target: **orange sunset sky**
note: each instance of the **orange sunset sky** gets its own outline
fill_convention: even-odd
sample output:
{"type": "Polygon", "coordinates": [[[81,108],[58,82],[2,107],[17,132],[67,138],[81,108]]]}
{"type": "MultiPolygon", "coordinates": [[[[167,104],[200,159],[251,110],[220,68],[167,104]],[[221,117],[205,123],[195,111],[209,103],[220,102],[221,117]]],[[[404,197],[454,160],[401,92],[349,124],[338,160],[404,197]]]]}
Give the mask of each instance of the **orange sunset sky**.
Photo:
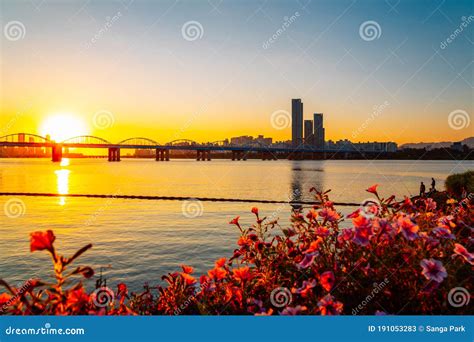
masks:
{"type": "Polygon", "coordinates": [[[80,2],[48,3],[38,9],[29,2],[4,1],[2,5],[2,28],[10,21],[20,21],[24,26],[24,38],[12,41],[3,35],[1,41],[0,135],[19,132],[55,135],[63,122],[64,134],[92,134],[114,141],[136,136],[150,137],[163,144],[177,137],[205,141],[214,141],[234,136],[263,134],[278,140],[290,140],[292,128],[276,129],[271,121],[271,114],[279,110],[291,112],[291,98],[303,98],[305,119],[310,119],[315,111],[325,113],[326,139],[336,140],[413,142],[459,140],[473,135],[472,124],[460,129],[452,129],[448,124],[448,114],[459,109],[471,114],[473,109],[473,24],[444,49],[439,46],[462,22],[462,16],[469,13],[469,1],[447,4],[442,8],[448,19],[427,4],[401,4],[395,13],[383,2],[367,2],[351,6],[351,1],[339,1],[329,8],[320,2],[313,2],[303,9],[297,2],[275,2],[258,11],[257,3],[249,1],[223,3],[217,13],[205,2],[182,3],[166,2],[137,2],[127,6],[120,2],[108,1],[89,4],[86,10],[81,9],[80,2]],[[366,20],[376,20],[381,29],[380,37],[370,42],[360,38],[359,28],[366,20]],[[189,21],[198,21],[202,27],[201,37],[191,41],[183,38],[182,26],[189,21]],[[266,49],[262,45],[295,13],[299,14],[289,27],[266,49]],[[375,108],[386,102],[388,106],[353,139],[352,135],[373,113],[375,108]],[[93,118],[100,111],[111,113],[112,123],[105,128],[97,126],[93,118]]]}

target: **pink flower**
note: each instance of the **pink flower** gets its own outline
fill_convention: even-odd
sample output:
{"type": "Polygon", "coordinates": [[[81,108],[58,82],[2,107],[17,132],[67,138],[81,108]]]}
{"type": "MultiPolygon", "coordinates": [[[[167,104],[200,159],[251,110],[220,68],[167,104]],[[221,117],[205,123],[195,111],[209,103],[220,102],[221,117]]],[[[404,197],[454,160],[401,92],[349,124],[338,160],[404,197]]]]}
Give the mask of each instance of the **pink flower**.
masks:
{"type": "Polygon", "coordinates": [[[340,217],[340,215],[335,211],[329,208],[324,207],[319,213],[320,216],[330,222],[334,222],[338,220],[340,217]]]}
{"type": "Polygon", "coordinates": [[[411,241],[415,240],[418,236],[418,233],[417,235],[419,229],[418,225],[414,224],[410,218],[406,216],[398,218],[397,223],[398,227],[402,234],[407,240],[411,241]]]}
{"type": "Polygon", "coordinates": [[[455,237],[451,232],[449,229],[442,227],[438,227],[434,229],[433,230],[433,231],[437,237],[447,239],[455,239],[455,237]]]}
{"type": "Polygon", "coordinates": [[[317,252],[313,252],[315,253],[306,253],[303,258],[302,260],[297,266],[304,269],[309,267],[314,261],[316,257],[319,253],[317,252]]]}
{"type": "Polygon", "coordinates": [[[366,246],[369,244],[371,235],[372,235],[372,231],[370,226],[362,226],[354,229],[355,234],[353,240],[356,243],[362,246],[366,246]]]}
{"type": "Polygon", "coordinates": [[[293,307],[286,307],[281,313],[281,315],[291,315],[289,316],[297,315],[307,310],[307,307],[298,305],[299,306],[293,307]]]}
{"type": "Polygon", "coordinates": [[[440,283],[447,277],[447,273],[441,261],[433,259],[423,259],[420,263],[420,264],[422,268],[422,273],[425,277],[426,279],[435,281],[436,282],[440,283]]]}
{"type": "Polygon", "coordinates": [[[463,246],[461,244],[455,243],[455,247],[454,250],[455,254],[456,254],[464,258],[469,264],[473,265],[474,263],[474,255],[473,253],[469,253],[467,249],[463,246]]]}
{"type": "Polygon", "coordinates": [[[343,309],[343,305],[341,302],[335,301],[333,296],[329,295],[326,295],[325,297],[320,300],[317,304],[320,310],[322,315],[337,315],[341,314],[343,309]]]}
{"type": "Polygon", "coordinates": [[[315,287],[317,283],[315,279],[310,280],[312,281],[307,281],[305,280],[300,288],[296,289],[295,293],[300,294],[304,297],[315,287]]]}

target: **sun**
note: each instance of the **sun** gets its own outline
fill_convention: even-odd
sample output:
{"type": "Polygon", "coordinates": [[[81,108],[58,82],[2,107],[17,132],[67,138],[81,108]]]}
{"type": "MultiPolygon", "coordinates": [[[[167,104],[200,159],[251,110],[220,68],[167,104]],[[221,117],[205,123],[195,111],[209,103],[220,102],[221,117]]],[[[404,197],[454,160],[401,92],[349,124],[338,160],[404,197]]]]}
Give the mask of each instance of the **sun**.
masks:
{"type": "Polygon", "coordinates": [[[40,130],[41,135],[46,137],[48,134],[50,137],[50,139],[59,142],[63,141],[69,138],[88,134],[88,128],[84,121],[77,116],[72,113],[55,113],[45,119],[41,125],[40,130]]]}

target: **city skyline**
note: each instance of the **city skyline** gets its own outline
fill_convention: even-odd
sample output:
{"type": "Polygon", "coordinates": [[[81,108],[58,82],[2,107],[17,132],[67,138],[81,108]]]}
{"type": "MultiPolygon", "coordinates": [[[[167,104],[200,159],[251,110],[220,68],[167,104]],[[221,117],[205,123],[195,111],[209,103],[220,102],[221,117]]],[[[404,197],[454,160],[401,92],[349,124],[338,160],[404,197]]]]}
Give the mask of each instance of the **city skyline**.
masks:
{"type": "Polygon", "coordinates": [[[234,136],[262,134],[281,141],[291,139],[291,126],[287,120],[283,126],[271,121],[274,113],[292,115],[287,99],[302,97],[307,107],[329,115],[325,117],[326,140],[394,141],[400,144],[431,141],[459,141],[471,135],[472,91],[472,59],[470,54],[461,52],[472,50],[473,33],[470,1],[401,3],[339,1],[330,7],[318,2],[257,4],[249,1],[219,4],[217,10],[208,3],[178,3],[167,1],[146,5],[138,1],[53,4],[47,1],[40,4],[4,1],[1,5],[3,34],[1,38],[2,80],[0,95],[0,129],[2,133],[29,132],[44,134],[51,128],[70,126],[78,133],[103,136],[112,141],[128,136],[144,135],[168,142],[179,135],[199,141],[220,140],[234,136]],[[449,121],[453,113],[469,121],[464,126],[453,128],[449,121]],[[7,35],[12,24],[19,25],[20,37],[7,35]],[[364,24],[375,31],[375,37],[367,36],[364,24]],[[246,23],[240,27],[231,26],[232,22],[246,23]],[[105,127],[96,118],[105,116],[105,127]]]}

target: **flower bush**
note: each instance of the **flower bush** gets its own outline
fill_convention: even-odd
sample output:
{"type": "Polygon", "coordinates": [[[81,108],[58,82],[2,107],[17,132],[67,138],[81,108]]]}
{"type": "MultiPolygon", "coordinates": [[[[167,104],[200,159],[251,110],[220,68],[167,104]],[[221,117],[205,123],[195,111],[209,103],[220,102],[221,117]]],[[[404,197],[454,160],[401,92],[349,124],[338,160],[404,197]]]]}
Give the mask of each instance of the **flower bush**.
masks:
{"type": "Polygon", "coordinates": [[[84,314],[193,315],[197,314],[210,315],[233,314],[244,315],[307,314],[311,315],[368,314],[473,314],[472,306],[469,302],[472,290],[474,257],[472,252],[474,211],[470,202],[451,199],[444,203],[437,203],[429,198],[396,202],[394,197],[380,198],[375,185],[366,190],[375,196],[345,218],[351,221],[351,227],[342,228],[341,223],[344,219],[329,199],[328,192],[320,193],[312,189],[318,202],[305,213],[301,209],[293,210],[290,227],[282,229],[276,220],[267,220],[256,207],[251,209],[257,220],[251,227],[242,227],[237,216],[229,223],[241,232],[233,255],[216,261],[214,267],[205,274],[197,276],[191,266],[183,265],[181,270],[163,276],[167,286],[150,287],[146,284],[142,293],[129,293],[126,284],[118,284],[116,292],[98,284],[96,291],[88,293],[78,277],[91,278],[95,272],[89,267],[80,266],[68,272],[71,263],[92,246],[88,245],[69,258],[58,255],[54,247],[55,237],[52,231],[31,233],[31,251],[45,251],[51,255],[56,279],[54,285],[32,279],[27,286],[17,289],[0,280],[6,291],[0,295],[0,313],[18,315],[39,314],[67,315],[84,314]],[[459,288],[464,289],[462,306],[453,294],[459,288]],[[270,234],[273,229],[281,229],[281,234],[270,234]]]}

